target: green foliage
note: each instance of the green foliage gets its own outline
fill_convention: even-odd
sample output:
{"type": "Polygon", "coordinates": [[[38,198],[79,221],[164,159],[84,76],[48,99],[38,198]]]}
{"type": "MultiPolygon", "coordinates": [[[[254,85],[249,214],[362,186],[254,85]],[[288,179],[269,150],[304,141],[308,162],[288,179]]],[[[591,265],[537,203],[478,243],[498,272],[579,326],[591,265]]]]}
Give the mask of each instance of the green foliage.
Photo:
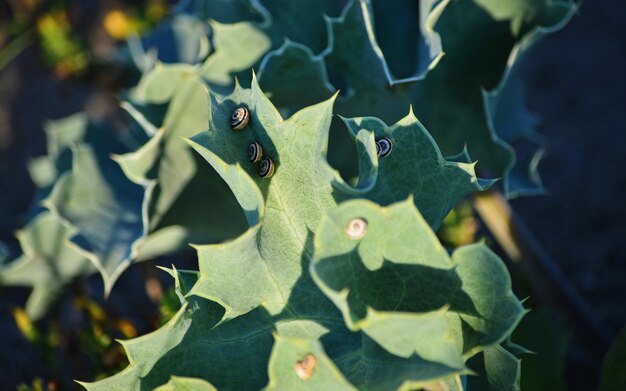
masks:
{"type": "MultiPolygon", "coordinates": [[[[29,317],[36,320],[44,316],[48,308],[62,291],[63,287],[77,277],[92,274],[95,268],[78,249],[69,244],[69,238],[75,233],[74,229],[66,224],[55,214],[49,211],[44,211],[37,205],[32,212],[35,216],[31,220],[28,225],[16,233],[24,254],[17,259],[0,265],[0,284],[5,285],[29,286],[33,289],[26,306],[26,310],[29,317]]],[[[85,116],[75,115],[62,120],[50,122],[46,127],[49,154],[31,162],[30,170],[33,180],[39,187],[35,196],[36,202],[48,196],[56,180],[71,168],[71,145],[84,138],[87,124],[85,116]]]]}
{"type": "Polygon", "coordinates": [[[124,94],[123,106],[133,124],[124,134],[108,123],[77,117],[60,124],[61,132],[49,133],[49,156],[34,161],[31,168],[44,208],[19,236],[25,254],[17,260],[0,264],[0,283],[34,286],[27,310],[39,318],[61,287],[76,277],[98,270],[108,295],[121,273],[133,262],[184,252],[192,242],[199,261],[199,271],[171,271],[180,305],[163,302],[168,321],[156,331],[121,343],[129,359],[128,368],[96,383],[81,383],[88,389],[372,389],[519,390],[521,348],[510,343],[509,336],[526,311],[512,292],[510,278],[502,261],[483,244],[462,245],[450,255],[434,234],[451,210],[467,195],[490,188],[496,181],[478,177],[504,177],[504,189],[511,195],[541,192],[534,156],[531,169],[515,161],[514,141],[533,138],[536,122],[523,104],[523,90],[515,77],[517,60],[541,36],[562,26],[575,11],[572,2],[464,0],[381,1],[351,0],[342,7],[336,1],[194,0],[186,2],[148,38],[130,40],[127,54],[143,73],[137,86],[124,94]],[[257,143],[274,166],[273,175],[260,175],[260,164],[249,159],[250,143],[257,143]],[[240,107],[247,109],[251,121],[239,132],[231,128],[231,114],[240,107]],[[389,154],[379,154],[381,139],[391,145],[389,154]]]}
{"type": "MultiPolygon", "coordinates": [[[[362,174],[356,187],[349,186],[324,159],[334,99],[304,109],[284,121],[253,80],[252,89],[237,87],[231,96],[212,98],[210,129],[189,141],[231,187],[246,216],[250,229],[235,240],[221,244],[196,246],[201,270],[189,293],[182,287],[183,307],[173,319],[155,333],[124,343],[131,364],[125,371],[105,381],[88,385],[87,389],[133,388],[153,387],[165,383],[169,374],[206,378],[219,389],[243,388],[252,389],[280,381],[298,362],[277,358],[269,362],[274,340],[289,336],[295,357],[301,344],[315,349],[320,367],[335,377],[319,377],[320,384],[366,386],[383,389],[453,377],[466,373],[465,359],[505,339],[524,313],[519,302],[512,296],[508,274],[499,260],[482,245],[461,249],[450,259],[427,223],[438,226],[457,198],[481,187],[469,164],[445,161],[424,129],[411,114],[391,129],[375,119],[345,119],[360,149],[362,174]],[[324,214],[345,202],[326,220],[357,212],[371,222],[371,253],[383,254],[386,240],[407,245],[403,253],[387,255],[390,261],[415,265],[404,272],[411,286],[422,286],[404,302],[392,302],[404,282],[389,280],[389,293],[370,285],[377,276],[354,272],[364,280],[354,283],[351,274],[323,270],[328,254],[321,245],[344,249],[346,220],[340,228],[324,225],[324,214]],[[357,327],[332,289],[347,292],[325,280],[333,275],[344,278],[357,297],[367,297],[367,292],[389,298],[390,303],[359,303],[358,313],[371,306],[377,312],[357,327]],[[275,174],[269,179],[259,177],[247,157],[247,145],[254,140],[263,145],[264,153],[276,162],[275,174]],[[230,114],[237,107],[246,106],[252,119],[244,131],[235,132],[230,129],[230,114]],[[352,198],[371,198],[388,205],[411,194],[411,200],[390,208],[395,218],[382,219],[376,226],[376,216],[387,211],[367,201],[345,201],[352,198]],[[398,171],[391,169],[412,158],[424,182],[396,178],[398,171]],[[393,137],[395,147],[390,155],[379,161],[375,153],[374,134],[393,137]],[[200,367],[183,357],[203,357],[200,367]],[[395,178],[395,192],[377,190],[390,187],[395,178]],[[447,197],[436,196],[440,188],[447,189],[447,197]],[[426,221],[415,209],[416,203],[426,216],[426,221]],[[246,370],[245,381],[238,375],[246,370]],[[398,236],[398,228],[408,237],[398,236]]],[[[178,286],[191,286],[175,273],[178,286]]],[[[383,268],[382,273],[403,274],[383,268]]],[[[364,270],[375,268],[365,262],[364,270]]],[[[282,343],[273,348],[287,349],[282,343]]]]}

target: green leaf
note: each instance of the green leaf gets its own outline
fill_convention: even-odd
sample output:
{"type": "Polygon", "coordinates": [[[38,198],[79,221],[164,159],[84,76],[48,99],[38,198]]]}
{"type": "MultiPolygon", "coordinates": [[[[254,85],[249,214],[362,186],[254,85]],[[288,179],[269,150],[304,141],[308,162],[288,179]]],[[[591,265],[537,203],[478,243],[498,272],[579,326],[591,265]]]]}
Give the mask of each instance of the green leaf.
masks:
{"type": "Polygon", "coordinates": [[[169,103],[180,84],[196,72],[196,66],[185,64],[169,64],[157,63],[154,68],[150,72],[144,73],[138,84],[128,94],[130,99],[133,103],[152,104],[158,104],[169,103]]]}
{"type": "MultiPolygon", "coordinates": [[[[420,384],[464,373],[462,347],[449,327],[448,341],[439,345],[443,353],[431,351],[432,356],[448,363],[455,362],[455,368],[408,353],[400,341],[387,338],[389,321],[393,321],[390,327],[415,326],[425,335],[434,330],[441,341],[440,325],[448,327],[449,315],[438,312],[446,303],[431,309],[432,314],[418,314],[406,324],[402,313],[384,314],[369,330],[381,343],[358,331],[347,330],[341,315],[311,279],[308,268],[313,255],[313,237],[323,216],[340,202],[357,197],[379,197],[388,203],[416,192],[437,192],[440,187],[449,189],[444,200],[434,195],[430,204],[420,205],[431,216],[432,224],[438,225],[447,211],[438,217],[447,201],[465,192],[479,189],[478,180],[462,163],[449,163],[441,159],[435,144],[412,117],[397,126],[397,142],[411,144],[406,149],[400,145],[378,163],[375,150],[375,130],[361,129],[354,135],[362,170],[358,184],[354,187],[346,184],[325,159],[334,98],[304,109],[285,121],[263,93],[253,77],[252,89],[237,87],[231,95],[224,97],[211,96],[211,119],[208,131],[195,136],[189,143],[227,183],[244,211],[249,229],[238,238],[219,244],[197,245],[200,270],[198,281],[186,295],[187,306],[195,309],[190,318],[180,315],[154,340],[146,338],[134,346],[146,356],[130,354],[131,367],[112,378],[91,385],[89,389],[155,387],[168,381],[170,374],[203,378],[219,389],[258,389],[269,384],[268,367],[274,338],[295,338],[317,346],[317,340],[349,382],[360,388],[393,389],[408,384],[420,384]],[[439,179],[415,184],[399,181],[399,190],[384,196],[376,190],[389,173],[384,166],[398,164],[402,161],[419,160],[417,167],[426,179],[433,175],[439,179]],[[264,155],[274,160],[275,170],[270,178],[258,176],[259,164],[250,162],[247,149],[251,142],[260,143],[264,155]],[[250,121],[242,131],[231,130],[230,119],[233,110],[243,106],[249,111],[250,121]],[[147,353],[162,341],[176,341],[157,352],[147,353]],[[456,352],[455,361],[448,358],[451,350],[456,352]],[[470,185],[450,186],[464,181],[470,185]]],[[[500,337],[490,319],[484,326],[467,323],[457,316],[455,326],[485,330],[487,339],[500,337]]],[[[378,121],[374,119],[345,120],[357,127],[363,121],[378,121]]],[[[430,256],[448,257],[442,247],[430,256]]],[[[413,352],[424,345],[414,341],[413,352]]],[[[475,342],[468,349],[481,349],[475,342]]],[[[450,270],[455,266],[448,260],[450,270]]]]}
{"type": "Polygon", "coordinates": [[[413,77],[423,78],[430,69],[434,68],[443,55],[442,45],[440,36],[434,29],[434,25],[450,0],[423,0],[419,1],[405,0],[372,0],[371,4],[376,24],[375,32],[377,41],[386,57],[391,73],[398,79],[413,77]]]}
{"type": "Polygon", "coordinates": [[[275,341],[269,364],[269,383],[266,390],[335,390],[339,391],[346,390],[357,390],[345,378],[325,352],[320,342],[316,340],[275,335],[275,341]]]}
{"type": "MultiPolygon", "coordinates": [[[[265,54],[272,48],[277,48],[286,41],[293,41],[305,46],[316,52],[324,50],[327,40],[327,30],[325,20],[325,15],[333,15],[339,12],[339,3],[332,0],[303,0],[296,3],[288,1],[252,1],[247,5],[261,16],[261,21],[252,21],[243,16],[236,18],[237,23],[227,24],[216,22],[211,23],[215,51],[203,65],[203,75],[215,90],[225,92],[231,90],[233,79],[236,75],[247,83],[249,79],[249,69],[258,65],[265,54]]],[[[246,8],[244,4],[240,4],[242,9],[246,8]]]]}
{"type": "Polygon", "coordinates": [[[122,56],[126,57],[127,61],[132,62],[139,71],[146,72],[152,69],[158,62],[195,64],[204,59],[210,51],[210,44],[208,36],[208,25],[197,17],[176,12],[172,17],[161,23],[147,35],[141,38],[131,36],[128,41],[128,45],[125,52],[122,52],[122,56]]]}
{"type": "Polygon", "coordinates": [[[41,206],[41,201],[48,197],[58,177],[71,169],[71,147],[87,138],[92,138],[88,128],[88,119],[84,113],[77,113],[67,117],[47,122],[44,127],[46,134],[48,155],[37,158],[29,162],[29,170],[31,177],[38,187],[28,213],[30,220],[24,228],[16,233],[22,248],[23,255],[9,263],[8,258],[0,271],[0,284],[30,286],[34,288],[27,301],[26,310],[30,318],[36,320],[44,316],[49,308],[60,296],[64,287],[78,277],[87,276],[97,269],[68,242],[74,230],[41,206]]]}
{"type": "Polygon", "coordinates": [[[258,24],[249,22],[243,22],[232,24],[221,24],[217,22],[211,22],[215,51],[202,66],[202,75],[210,84],[229,89],[233,83],[233,75],[237,72],[249,69],[270,49],[271,41],[264,33],[258,24]]]}
{"type": "MultiPolygon", "coordinates": [[[[142,188],[127,181],[119,167],[105,154],[106,147],[96,153],[92,147],[86,144],[81,144],[73,148],[73,170],[61,176],[50,195],[44,202],[47,207],[77,230],[70,240],[82,254],[94,263],[104,280],[105,292],[109,293],[115,281],[136,257],[138,244],[145,235],[142,219],[142,188]]],[[[95,132],[106,133],[106,128],[96,127],[95,132]]]]}
{"type": "Polygon", "coordinates": [[[211,243],[235,237],[245,229],[245,223],[235,199],[226,184],[213,170],[197,169],[204,164],[184,141],[182,137],[188,137],[207,129],[210,113],[207,89],[200,77],[198,68],[169,66],[158,66],[152,73],[158,74],[149,80],[161,80],[170,87],[160,87],[171,99],[163,123],[155,134],[145,145],[135,152],[115,157],[129,179],[145,187],[144,202],[147,208],[146,229],[149,234],[146,243],[142,245],[137,257],[144,259],[185,249],[189,242],[211,243]],[[159,78],[164,73],[175,75],[170,78],[159,78]],[[212,207],[204,207],[209,199],[212,207]]]}
{"type": "Polygon", "coordinates": [[[309,47],[287,40],[280,48],[267,54],[260,65],[259,78],[260,85],[278,108],[290,108],[283,113],[287,116],[293,112],[327,99],[334,94],[335,88],[329,82],[322,56],[315,56],[309,47]],[[293,97],[299,97],[294,103],[293,97]],[[308,92],[302,95],[303,90],[308,92]]]}
{"type": "Polygon", "coordinates": [[[285,122],[254,81],[250,90],[238,87],[233,94],[221,100],[213,98],[211,130],[195,137],[192,146],[205,158],[230,186],[248,216],[250,231],[227,245],[199,246],[201,278],[195,293],[226,305],[228,315],[236,316],[264,303],[271,313],[282,309],[289,290],[300,275],[300,269],[294,267],[310,250],[307,243],[325,210],[342,200],[361,195],[388,204],[415,194],[417,204],[433,226],[438,226],[453,205],[452,201],[482,188],[467,164],[445,162],[438,153],[437,147],[411,115],[387,132],[393,137],[398,137],[394,151],[380,162],[380,172],[376,178],[377,161],[374,151],[374,134],[386,131],[384,125],[374,119],[345,120],[354,127],[361,128],[355,138],[361,152],[360,161],[363,168],[360,183],[356,188],[349,187],[326,162],[325,156],[333,99],[302,110],[285,122]],[[273,159],[277,168],[270,179],[260,178],[255,171],[259,169],[248,161],[248,145],[254,141],[261,145],[265,155],[273,159]],[[230,114],[239,106],[247,107],[252,118],[245,131],[237,132],[230,129],[230,114]],[[408,161],[421,177],[420,181],[398,180],[397,167],[408,161]],[[251,289],[249,278],[255,278],[254,293],[242,296],[241,289],[251,289]],[[373,122],[378,126],[370,130],[360,125],[364,121],[373,122]],[[281,247],[273,246],[275,238],[283,238],[281,247]],[[232,258],[238,259],[238,267],[232,264],[232,258]],[[255,274],[249,272],[250,265],[254,265],[255,274]],[[226,280],[232,284],[216,284],[226,280]],[[390,192],[390,183],[397,179],[390,192]],[[441,197],[440,189],[446,193],[441,197]]]}
{"type": "Polygon", "coordinates": [[[521,365],[519,359],[499,345],[485,349],[481,354],[476,357],[478,364],[476,371],[479,375],[477,376],[468,376],[468,391],[520,391],[520,373],[521,365]]]}
{"type": "MultiPolygon", "coordinates": [[[[374,115],[387,122],[399,121],[412,103],[417,115],[440,146],[444,155],[456,155],[466,146],[471,156],[479,161],[479,168],[488,175],[507,177],[513,168],[514,152],[510,145],[499,136],[490,122],[490,114],[486,112],[483,91],[495,88],[506,73],[506,62],[514,59],[515,45],[540,30],[547,33],[563,25],[571,16],[575,7],[570,3],[551,3],[546,0],[537,0],[523,6],[517,6],[515,1],[498,2],[465,0],[452,2],[424,3],[418,13],[421,23],[421,39],[414,39],[418,47],[429,41],[431,49],[437,47],[436,40],[441,39],[446,56],[440,57],[434,49],[420,67],[417,58],[412,66],[418,69],[410,78],[398,80],[392,77],[386,59],[375,38],[371,7],[367,0],[350,1],[339,18],[329,20],[331,35],[328,49],[317,56],[293,45],[269,54],[260,71],[262,86],[277,96],[277,102],[286,102],[280,108],[281,112],[291,113],[308,103],[307,92],[325,93],[329,79],[342,93],[337,103],[337,113],[346,116],[374,115]],[[299,93],[292,93],[289,99],[277,92],[285,83],[308,86],[299,93]],[[293,63],[307,64],[300,80],[294,79],[300,75],[286,72],[293,63]],[[316,80],[320,80],[317,87],[311,86],[316,80]],[[328,80],[322,79],[328,73],[328,80]]],[[[516,169],[514,174],[522,179],[505,183],[505,189],[515,194],[516,183],[537,182],[535,170],[516,169]]],[[[384,40],[386,48],[385,56],[389,58],[406,58],[405,46],[391,45],[384,40]]],[[[354,169],[342,161],[342,171],[352,174],[354,169]]],[[[536,165],[534,160],[529,159],[525,161],[536,165]]]]}
{"type": "Polygon", "coordinates": [[[71,228],[63,224],[58,217],[49,212],[43,212],[38,215],[22,230],[16,233],[24,254],[12,262],[0,265],[0,285],[31,286],[33,290],[28,299],[26,306],[27,313],[31,319],[37,320],[44,316],[48,308],[61,292],[63,287],[78,277],[89,275],[95,271],[95,267],[75,248],[68,241],[73,232],[71,228]]]}
{"type": "Polygon", "coordinates": [[[168,383],[155,389],[155,391],[217,391],[217,389],[207,382],[203,380],[194,378],[172,376],[168,383]]]}
{"type": "Polygon", "coordinates": [[[568,2],[556,2],[543,13],[544,20],[517,42],[511,51],[505,70],[504,75],[496,87],[489,91],[483,91],[483,97],[488,127],[516,149],[516,161],[509,176],[505,176],[503,185],[509,197],[541,194],[545,192],[537,168],[540,160],[544,153],[544,141],[537,131],[540,122],[536,115],[526,107],[526,93],[520,70],[523,66],[528,53],[536,43],[540,41],[548,35],[559,30],[566,25],[576,12],[578,7],[568,2]],[[531,149],[525,144],[531,144],[531,149]]]}
{"type": "Polygon", "coordinates": [[[178,9],[183,12],[194,15],[203,20],[215,20],[221,23],[234,23],[242,21],[261,21],[261,8],[257,2],[246,0],[191,0],[178,4],[178,9]]]}
{"type": "Polygon", "coordinates": [[[310,48],[313,52],[318,53],[325,49],[327,40],[327,31],[325,23],[325,15],[335,15],[340,12],[340,2],[332,0],[302,0],[295,3],[289,0],[260,0],[264,9],[267,18],[266,23],[267,34],[271,37],[274,46],[280,45],[286,39],[302,44],[310,48]]]}
{"type": "Polygon", "coordinates": [[[462,354],[468,357],[489,346],[499,343],[508,336],[524,314],[521,304],[512,293],[510,278],[501,260],[482,245],[461,247],[450,257],[410,200],[384,209],[370,202],[360,200],[345,203],[330,213],[321,224],[315,239],[315,257],[311,266],[311,272],[316,283],[341,311],[349,328],[353,330],[362,330],[379,344],[395,355],[407,357],[415,352],[419,357],[459,369],[463,368],[462,354]],[[346,231],[356,219],[366,222],[366,230],[362,238],[351,238],[346,231]],[[462,331],[462,338],[456,338],[456,346],[454,335],[462,331]]]}
{"type": "Polygon", "coordinates": [[[465,194],[488,189],[495,181],[476,178],[475,164],[447,161],[441,154],[437,145],[428,132],[410,110],[408,115],[392,126],[388,126],[377,118],[368,117],[343,120],[355,140],[364,128],[368,133],[373,133],[376,140],[386,138],[393,142],[393,150],[389,155],[379,160],[378,177],[376,184],[366,195],[369,200],[385,205],[405,199],[408,194],[412,194],[415,204],[432,228],[437,229],[450,211],[465,194]]]}

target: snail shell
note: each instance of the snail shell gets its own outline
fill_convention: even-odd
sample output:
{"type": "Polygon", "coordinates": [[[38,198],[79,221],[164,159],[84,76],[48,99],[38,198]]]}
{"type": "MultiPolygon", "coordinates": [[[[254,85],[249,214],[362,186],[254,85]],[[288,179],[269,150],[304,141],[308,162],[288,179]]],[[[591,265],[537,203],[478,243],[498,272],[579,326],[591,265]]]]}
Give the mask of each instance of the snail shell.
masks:
{"type": "Polygon", "coordinates": [[[248,148],[248,153],[250,162],[255,163],[261,160],[263,156],[263,149],[262,147],[259,143],[255,142],[251,142],[248,148]]]}
{"type": "Polygon", "coordinates": [[[295,371],[299,378],[304,380],[308,380],[312,376],[314,371],[317,364],[317,360],[315,356],[309,353],[302,358],[295,366],[295,371]]]}
{"type": "Polygon", "coordinates": [[[259,168],[258,175],[263,178],[268,178],[272,176],[274,172],[275,168],[275,164],[274,164],[273,160],[268,157],[263,157],[260,162],[260,166],[259,168]]]}
{"type": "Polygon", "coordinates": [[[384,137],[376,141],[376,152],[378,157],[383,158],[389,155],[393,149],[393,145],[391,140],[387,138],[384,137]]]}
{"type": "Polygon", "coordinates": [[[356,240],[360,239],[366,235],[368,225],[366,220],[362,218],[353,218],[349,223],[345,231],[348,238],[352,240],[356,240]]]}
{"type": "Polygon", "coordinates": [[[245,107],[240,107],[233,111],[230,119],[230,123],[232,130],[239,131],[245,128],[249,122],[250,116],[249,110],[245,107]]]}

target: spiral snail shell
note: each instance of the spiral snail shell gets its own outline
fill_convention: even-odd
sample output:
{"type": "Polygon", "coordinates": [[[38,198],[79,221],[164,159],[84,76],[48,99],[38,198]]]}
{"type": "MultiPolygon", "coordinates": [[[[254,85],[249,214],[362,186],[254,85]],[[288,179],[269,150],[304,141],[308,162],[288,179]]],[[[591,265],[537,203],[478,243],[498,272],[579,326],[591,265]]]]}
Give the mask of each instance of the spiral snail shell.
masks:
{"type": "Polygon", "coordinates": [[[273,160],[268,157],[263,157],[260,162],[260,166],[259,168],[258,175],[263,178],[268,178],[272,176],[274,172],[275,168],[275,164],[274,164],[273,160]]]}
{"type": "Polygon", "coordinates": [[[239,131],[245,128],[249,122],[250,116],[249,110],[245,107],[240,107],[234,110],[230,118],[230,123],[232,130],[239,131]]]}
{"type": "Polygon", "coordinates": [[[356,240],[360,239],[366,235],[368,225],[366,220],[362,218],[353,218],[349,223],[345,231],[345,232],[349,239],[356,240]]]}
{"type": "Polygon", "coordinates": [[[389,155],[393,148],[393,145],[391,140],[387,138],[383,137],[376,141],[376,152],[378,157],[383,158],[389,155]]]}
{"type": "Polygon", "coordinates": [[[259,143],[255,142],[251,142],[248,148],[248,153],[250,162],[255,163],[261,160],[263,156],[263,149],[262,147],[259,143]]]}

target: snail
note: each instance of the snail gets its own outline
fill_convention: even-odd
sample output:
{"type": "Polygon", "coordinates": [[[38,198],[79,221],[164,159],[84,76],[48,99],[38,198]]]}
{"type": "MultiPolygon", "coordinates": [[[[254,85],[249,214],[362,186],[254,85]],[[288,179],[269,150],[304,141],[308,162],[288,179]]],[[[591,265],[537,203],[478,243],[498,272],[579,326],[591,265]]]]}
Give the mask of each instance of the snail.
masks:
{"type": "Polygon", "coordinates": [[[366,234],[368,225],[366,220],[362,218],[353,218],[349,223],[345,231],[345,232],[349,239],[353,240],[357,240],[362,238],[366,234]]]}
{"type": "Polygon", "coordinates": [[[393,145],[390,139],[384,137],[376,141],[376,152],[378,157],[383,158],[389,155],[393,148],[393,145]]]}
{"type": "Polygon", "coordinates": [[[240,107],[233,111],[230,119],[230,123],[232,130],[239,131],[245,128],[249,122],[250,116],[249,110],[245,107],[240,107]]]}
{"type": "Polygon", "coordinates": [[[259,169],[258,173],[260,177],[264,178],[268,178],[272,176],[274,172],[275,168],[274,162],[268,157],[263,157],[261,160],[259,169]]]}
{"type": "Polygon", "coordinates": [[[250,162],[255,163],[261,160],[263,156],[263,149],[260,144],[256,142],[251,142],[248,148],[248,153],[250,162]]]}

